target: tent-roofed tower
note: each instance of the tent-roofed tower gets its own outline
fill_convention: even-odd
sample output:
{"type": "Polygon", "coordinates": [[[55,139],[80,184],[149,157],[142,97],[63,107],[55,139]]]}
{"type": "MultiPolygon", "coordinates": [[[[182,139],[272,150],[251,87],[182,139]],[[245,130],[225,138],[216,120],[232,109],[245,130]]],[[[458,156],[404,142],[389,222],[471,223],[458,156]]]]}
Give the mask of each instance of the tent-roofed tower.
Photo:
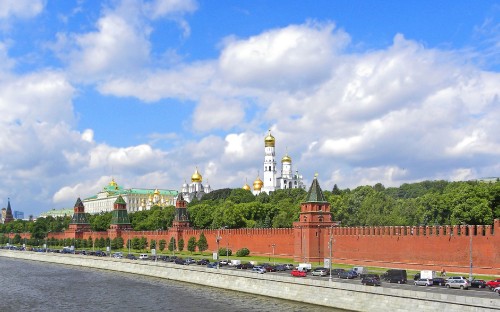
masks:
{"type": "Polygon", "coordinates": [[[187,208],[187,202],[183,197],[182,193],[180,193],[177,198],[175,208],[175,213],[174,220],[172,226],[172,227],[177,228],[188,228],[190,227],[190,223],[187,208]]]}
{"type": "Polygon", "coordinates": [[[111,229],[129,229],[131,228],[131,224],[129,219],[127,210],[126,205],[126,203],[121,195],[120,194],[114,203],[114,207],[112,213],[112,218],[110,226],[111,229]]]}
{"type": "Polygon", "coordinates": [[[294,257],[294,261],[315,262],[320,262],[328,253],[328,241],[323,237],[327,237],[329,228],[338,224],[332,221],[329,202],[325,199],[317,178],[316,174],[308,192],[305,202],[301,203],[301,210],[299,216],[299,221],[293,223],[294,233],[294,244],[295,248],[294,257]]]}
{"type": "Polygon", "coordinates": [[[10,198],[8,198],[8,205],[6,211],[5,219],[4,220],[4,224],[6,224],[14,220],[10,203],[10,198]]]}
{"type": "Polygon", "coordinates": [[[88,221],[87,216],[85,212],[84,205],[80,198],[78,198],[74,206],[73,214],[72,219],[66,232],[73,233],[73,238],[83,238],[83,232],[90,231],[90,224],[88,221]]]}

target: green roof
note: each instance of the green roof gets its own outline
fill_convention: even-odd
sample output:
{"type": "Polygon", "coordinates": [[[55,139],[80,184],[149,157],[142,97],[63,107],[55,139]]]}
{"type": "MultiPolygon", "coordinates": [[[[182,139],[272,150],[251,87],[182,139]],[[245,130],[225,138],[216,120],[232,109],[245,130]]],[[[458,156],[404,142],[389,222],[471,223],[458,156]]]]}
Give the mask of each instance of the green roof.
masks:
{"type": "Polygon", "coordinates": [[[53,209],[46,212],[41,213],[40,216],[41,217],[46,217],[51,216],[55,217],[60,216],[66,216],[73,215],[74,209],[72,208],[66,208],[62,209],[53,209]]]}
{"type": "Polygon", "coordinates": [[[126,203],[121,195],[120,194],[114,203],[117,204],[127,205],[126,204],[126,203]]]}
{"type": "Polygon", "coordinates": [[[308,192],[305,203],[306,202],[316,202],[325,203],[327,202],[323,194],[320,186],[317,180],[317,177],[315,176],[311,186],[308,192]]]}

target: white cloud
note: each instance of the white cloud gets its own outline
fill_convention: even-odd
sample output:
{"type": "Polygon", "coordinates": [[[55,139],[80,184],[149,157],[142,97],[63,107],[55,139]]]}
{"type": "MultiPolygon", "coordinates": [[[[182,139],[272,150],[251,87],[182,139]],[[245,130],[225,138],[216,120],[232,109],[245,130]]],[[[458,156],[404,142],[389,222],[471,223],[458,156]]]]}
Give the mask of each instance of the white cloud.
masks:
{"type": "Polygon", "coordinates": [[[197,8],[197,3],[192,0],[153,0],[144,4],[144,8],[146,15],[153,19],[166,16],[178,14],[190,13],[194,12],[197,8]]]}
{"type": "Polygon", "coordinates": [[[215,129],[221,129],[228,130],[239,124],[243,121],[245,113],[242,104],[234,99],[227,100],[220,98],[216,98],[208,96],[201,99],[193,114],[193,120],[194,130],[203,131],[215,129]]]}
{"type": "Polygon", "coordinates": [[[46,1],[44,0],[2,0],[0,3],[0,19],[7,19],[12,17],[25,18],[30,18],[35,16],[39,14],[44,8],[46,1]]]}
{"type": "Polygon", "coordinates": [[[280,29],[271,30],[247,39],[227,41],[220,57],[220,65],[221,73],[226,80],[236,85],[267,89],[279,89],[292,90],[296,88],[304,89],[320,83],[329,77],[335,54],[349,42],[349,36],[342,31],[333,32],[334,28],[333,24],[319,25],[312,23],[302,25],[293,25],[280,29]]]}

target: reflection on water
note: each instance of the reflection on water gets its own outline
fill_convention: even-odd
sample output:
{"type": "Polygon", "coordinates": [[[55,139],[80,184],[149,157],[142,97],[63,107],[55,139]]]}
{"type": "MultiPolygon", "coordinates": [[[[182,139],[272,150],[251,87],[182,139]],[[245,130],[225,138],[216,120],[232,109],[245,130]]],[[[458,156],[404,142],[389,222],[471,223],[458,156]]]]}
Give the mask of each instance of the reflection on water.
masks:
{"type": "Polygon", "coordinates": [[[274,312],[281,311],[341,311],[335,309],[242,293],[186,283],[131,274],[45,263],[5,258],[0,257],[0,312],[19,311],[174,311],[264,311],[274,312]]]}

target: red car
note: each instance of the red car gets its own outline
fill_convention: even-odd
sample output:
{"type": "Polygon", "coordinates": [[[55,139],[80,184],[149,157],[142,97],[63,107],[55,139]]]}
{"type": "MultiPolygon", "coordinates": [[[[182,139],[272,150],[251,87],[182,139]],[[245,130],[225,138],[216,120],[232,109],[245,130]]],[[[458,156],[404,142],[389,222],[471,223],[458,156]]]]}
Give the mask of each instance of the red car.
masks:
{"type": "Polygon", "coordinates": [[[291,275],[297,277],[306,277],[307,275],[306,271],[298,270],[295,269],[291,271],[291,275]]]}
{"type": "Polygon", "coordinates": [[[500,287],[500,279],[497,279],[493,280],[486,282],[486,286],[487,286],[491,289],[493,289],[497,287],[500,287]]]}

